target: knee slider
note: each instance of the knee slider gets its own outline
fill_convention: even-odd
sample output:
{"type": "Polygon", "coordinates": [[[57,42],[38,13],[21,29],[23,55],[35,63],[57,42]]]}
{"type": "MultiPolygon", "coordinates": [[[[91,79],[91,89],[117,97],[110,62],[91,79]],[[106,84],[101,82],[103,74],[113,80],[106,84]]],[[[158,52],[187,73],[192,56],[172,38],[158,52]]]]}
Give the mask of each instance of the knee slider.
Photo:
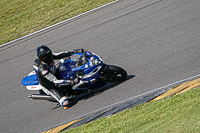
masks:
{"type": "Polygon", "coordinates": [[[69,105],[69,102],[66,96],[62,97],[59,101],[61,106],[65,107],[69,105]]]}

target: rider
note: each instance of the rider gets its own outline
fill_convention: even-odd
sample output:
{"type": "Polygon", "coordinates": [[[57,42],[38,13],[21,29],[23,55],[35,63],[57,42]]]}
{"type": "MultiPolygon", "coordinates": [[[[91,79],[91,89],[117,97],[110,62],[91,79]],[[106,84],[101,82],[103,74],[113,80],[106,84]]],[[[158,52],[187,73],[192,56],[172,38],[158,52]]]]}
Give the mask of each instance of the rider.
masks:
{"type": "MultiPolygon", "coordinates": [[[[40,61],[39,62],[41,63],[39,63],[37,75],[39,79],[39,83],[43,86],[42,89],[44,92],[52,96],[59,102],[61,106],[66,107],[68,107],[69,104],[67,99],[68,99],[59,89],[59,87],[71,85],[73,82],[78,83],[78,82],[77,78],[73,80],[62,80],[58,79],[57,75],[57,71],[58,65],[56,66],[54,62],[54,59],[60,59],[71,56],[72,54],[77,53],[83,53],[84,51],[84,49],[76,49],[72,51],[67,51],[59,53],[52,53],[51,49],[48,47],[44,45],[40,45],[42,46],[37,47],[36,52],[37,50],[37,55],[40,61]]],[[[62,60],[56,64],[62,63],[62,60]]],[[[71,87],[69,87],[68,91],[70,91],[71,87]]]]}

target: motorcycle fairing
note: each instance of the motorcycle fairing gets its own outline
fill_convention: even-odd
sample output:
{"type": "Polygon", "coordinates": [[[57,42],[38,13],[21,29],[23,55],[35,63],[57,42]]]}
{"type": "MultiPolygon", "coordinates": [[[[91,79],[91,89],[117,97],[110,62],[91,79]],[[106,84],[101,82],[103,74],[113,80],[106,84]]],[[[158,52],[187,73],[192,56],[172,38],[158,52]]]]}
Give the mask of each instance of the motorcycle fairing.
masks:
{"type": "Polygon", "coordinates": [[[36,74],[32,74],[22,79],[21,84],[25,86],[27,86],[25,87],[29,90],[41,90],[42,88],[41,84],[40,86],[38,80],[38,79],[36,74]]]}
{"type": "MultiPolygon", "coordinates": [[[[95,85],[95,84],[99,77],[99,71],[101,68],[103,64],[103,62],[100,56],[96,55],[96,54],[91,52],[87,52],[87,61],[84,65],[77,67],[76,65],[77,61],[76,60],[70,59],[66,60],[64,63],[63,62],[59,68],[59,78],[64,79],[74,79],[76,75],[77,71],[83,71],[84,73],[84,75],[81,80],[80,84],[76,87],[74,87],[76,90],[94,88],[100,85],[95,85]]],[[[39,83],[37,76],[35,72],[36,71],[37,73],[37,69],[34,67],[35,71],[31,72],[30,75],[21,80],[22,85],[26,86],[28,90],[41,90],[42,86],[39,83]]],[[[82,52],[75,55],[83,56],[82,52]]]]}

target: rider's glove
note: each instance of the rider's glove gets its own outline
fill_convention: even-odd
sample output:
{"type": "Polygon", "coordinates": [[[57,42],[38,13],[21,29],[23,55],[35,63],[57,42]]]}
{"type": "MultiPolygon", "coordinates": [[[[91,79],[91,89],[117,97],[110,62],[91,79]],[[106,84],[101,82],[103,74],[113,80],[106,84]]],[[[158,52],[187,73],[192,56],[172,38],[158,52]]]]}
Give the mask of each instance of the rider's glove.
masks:
{"type": "Polygon", "coordinates": [[[74,49],[74,53],[84,53],[84,49],[82,48],[80,49],[74,49]]]}

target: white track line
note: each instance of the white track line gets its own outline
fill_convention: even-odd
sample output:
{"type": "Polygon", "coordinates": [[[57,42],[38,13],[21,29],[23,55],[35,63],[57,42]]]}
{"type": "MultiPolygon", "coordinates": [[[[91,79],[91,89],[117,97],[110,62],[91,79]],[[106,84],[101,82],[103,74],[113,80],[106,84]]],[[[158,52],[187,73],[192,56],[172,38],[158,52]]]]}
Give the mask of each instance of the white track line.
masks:
{"type": "MultiPolygon", "coordinates": [[[[145,93],[129,98],[124,100],[120,102],[115,103],[111,105],[109,105],[105,107],[98,109],[83,115],[75,118],[70,121],[72,121],[78,119],[83,118],[91,114],[93,114],[103,110],[108,109],[111,107],[113,107],[120,104],[136,99],[140,98],[141,97],[145,96],[152,93],[166,89],[169,89],[179,84],[192,80],[199,78],[200,78],[200,74],[183,80],[178,81],[168,85],[161,87],[145,93]]],[[[59,126],[67,123],[69,121],[66,121],[64,122],[51,127],[44,130],[42,131],[45,131],[59,126]]]]}
{"type": "Polygon", "coordinates": [[[71,18],[60,22],[45,28],[35,32],[27,35],[23,37],[19,38],[4,44],[0,45],[0,48],[4,46],[8,45],[17,41],[24,39],[33,35],[37,34],[46,30],[62,24],[77,18],[90,13],[92,12],[100,9],[115,3],[119,1],[120,0],[116,0],[112,2],[101,6],[91,10],[83,13],[71,18]]]}
{"type": "MultiPolygon", "coordinates": [[[[192,80],[198,78],[200,78],[200,74],[183,80],[181,80],[177,82],[164,86],[153,90],[145,93],[141,94],[138,95],[124,100],[107,106],[96,110],[88,113],[82,116],[83,117],[93,113],[95,113],[102,110],[112,107],[116,105],[124,103],[128,101],[135,100],[133,99],[138,99],[140,97],[145,96],[152,93],[163,90],[168,88],[169,89],[175,86],[184,82],[192,80]]],[[[76,117],[79,118],[81,117],[76,117]]]]}

